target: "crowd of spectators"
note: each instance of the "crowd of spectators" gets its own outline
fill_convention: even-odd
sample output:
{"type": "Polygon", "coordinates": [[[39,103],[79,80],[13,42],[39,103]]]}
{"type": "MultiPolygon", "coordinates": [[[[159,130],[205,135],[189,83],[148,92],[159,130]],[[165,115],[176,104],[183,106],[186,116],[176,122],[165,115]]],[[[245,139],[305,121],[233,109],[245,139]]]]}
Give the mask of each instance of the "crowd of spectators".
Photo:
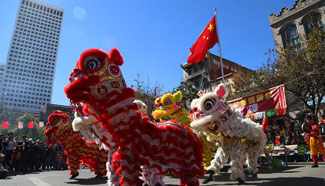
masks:
{"type": "MultiPolygon", "coordinates": [[[[282,145],[305,144],[304,135],[305,137],[305,132],[301,127],[302,124],[289,123],[289,125],[288,126],[280,125],[276,125],[270,126],[270,127],[267,132],[268,142],[269,144],[273,144],[275,145],[277,144],[282,145]],[[300,126],[296,128],[295,125],[300,126]]],[[[318,126],[323,137],[324,139],[325,133],[325,113],[318,122],[318,126]]],[[[317,124],[316,120],[315,118],[315,121],[317,124]]],[[[302,122],[305,123],[305,121],[302,122]]]]}
{"type": "Polygon", "coordinates": [[[9,133],[7,136],[0,134],[0,179],[4,178],[8,175],[26,174],[29,173],[47,170],[67,170],[66,159],[66,155],[64,155],[64,151],[61,145],[57,144],[54,145],[49,148],[46,144],[37,139],[35,141],[31,138],[29,138],[25,135],[18,137],[14,137],[12,133],[9,133]]]}

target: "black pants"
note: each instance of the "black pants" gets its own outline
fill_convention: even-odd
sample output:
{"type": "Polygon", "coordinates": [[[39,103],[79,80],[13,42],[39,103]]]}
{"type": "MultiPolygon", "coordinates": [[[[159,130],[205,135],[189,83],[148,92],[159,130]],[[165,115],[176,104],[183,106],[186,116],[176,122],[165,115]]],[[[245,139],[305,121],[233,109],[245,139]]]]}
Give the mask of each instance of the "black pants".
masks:
{"type": "Polygon", "coordinates": [[[12,158],[13,150],[6,150],[5,153],[5,160],[4,164],[6,164],[3,166],[7,166],[7,164],[10,168],[11,170],[12,168],[12,164],[11,166],[10,162],[12,158]]]}

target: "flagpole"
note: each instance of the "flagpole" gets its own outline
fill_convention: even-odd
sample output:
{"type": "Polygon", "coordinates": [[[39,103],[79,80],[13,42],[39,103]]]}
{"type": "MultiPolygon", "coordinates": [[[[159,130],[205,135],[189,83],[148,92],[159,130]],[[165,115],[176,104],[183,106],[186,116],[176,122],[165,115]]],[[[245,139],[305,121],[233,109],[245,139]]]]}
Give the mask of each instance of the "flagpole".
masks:
{"type": "Polygon", "coordinates": [[[215,20],[216,28],[218,39],[218,43],[220,55],[221,70],[222,78],[222,83],[225,84],[224,77],[223,62],[222,54],[221,49],[221,47],[219,33],[217,21],[217,12],[216,8],[214,8],[215,12],[215,20]]]}

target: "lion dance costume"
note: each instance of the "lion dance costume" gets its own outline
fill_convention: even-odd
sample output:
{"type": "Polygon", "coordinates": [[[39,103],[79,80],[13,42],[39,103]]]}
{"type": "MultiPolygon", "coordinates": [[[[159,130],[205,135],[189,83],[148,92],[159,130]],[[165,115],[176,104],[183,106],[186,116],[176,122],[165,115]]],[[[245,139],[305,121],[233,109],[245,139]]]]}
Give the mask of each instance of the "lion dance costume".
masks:
{"type": "MultiPolygon", "coordinates": [[[[204,171],[202,164],[202,145],[194,132],[189,128],[179,123],[168,121],[155,124],[144,117],[142,118],[137,106],[134,102],[135,91],[127,87],[119,67],[123,64],[123,59],[118,50],[113,48],[109,54],[102,50],[96,49],[89,49],[82,53],[73,71],[70,75],[70,82],[65,88],[65,93],[73,105],[80,115],[78,120],[82,122],[75,122],[74,125],[80,125],[79,129],[81,133],[88,133],[89,140],[98,140],[109,150],[107,166],[108,174],[108,185],[118,186],[135,185],[144,183],[139,177],[141,174],[141,166],[145,166],[149,169],[158,169],[160,174],[163,175],[172,172],[181,178],[180,185],[185,186],[195,186],[199,185],[198,176],[204,176],[204,171]]],[[[162,180],[156,185],[163,185],[162,180]]]]}
{"type": "MultiPolygon", "coordinates": [[[[156,119],[160,119],[160,121],[169,120],[175,120],[187,126],[189,126],[191,122],[191,119],[187,110],[183,108],[181,108],[182,92],[180,91],[175,92],[177,93],[171,94],[164,94],[161,98],[157,98],[155,101],[155,110],[151,113],[155,120],[156,119]]],[[[216,149],[215,143],[208,141],[207,142],[207,138],[205,134],[202,133],[198,135],[203,146],[203,163],[205,171],[210,164],[210,163],[213,158],[215,149],[216,149]]]]}
{"type": "Polygon", "coordinates": [[[230,157],[231,161],[230,176],[230,180],[238,180],[240,184],[245,182],[245,175],[243,169],[243,164],[246,160],[248,172],[257,178],[258,166],[257,160],[260,154],[262,153],[266,143],[266,136],[261,126],[249,119],[242,119],[241,113],[229,107],[226,103],[225,99],[228,94],[228,90],[225,85],[221,84],[213,92],[205,93],[198,99],[193,100],[191,104],[191,116],[193,119],[191,126],[195,129],[207,133],[211,132],[216,134],[221,133],[222,137],[221,146],[218,148],[214,158],[207,170],[212,170],[218,173],[230,157]]]}
{"type": "Polygon", "coordinates": [[[143,101],[139,100],[134,100],[134,102],[138,107],[138,112],[139,110],[142,115],[143,116],[147,116],[147,106],[143,101]]]}
{"type": "Polygon", "coordinates": [[[90,142],[86,143],[85,139],[80,136],[77,132],[73,131],[71,126],[71,121],[66,113],[60,111],[56,111],[48,116],[48,124],[46,125],[46,129],[44,133],[48,138],[46,142],[47,146],[51,146],[54,142],[51,138],[53,137],[64,147],[64,151],[68,158],[67,163],[70,171],[71,179],[79,175],[78,170],[81,164],[89,167],[92,172],[93,170],[98,177],[105,175],[107,173],[106,169],[105,164],[107,160],[107,151],[103,150],[100,150],[98,145],[94,142],[90,142]]]}

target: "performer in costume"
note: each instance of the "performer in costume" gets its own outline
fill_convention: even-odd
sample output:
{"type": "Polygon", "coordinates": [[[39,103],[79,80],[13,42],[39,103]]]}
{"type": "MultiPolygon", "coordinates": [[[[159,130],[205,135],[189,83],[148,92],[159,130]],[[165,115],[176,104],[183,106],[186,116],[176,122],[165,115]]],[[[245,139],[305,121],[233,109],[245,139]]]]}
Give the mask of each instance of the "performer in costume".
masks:
{"type": "MultiPolygon", "coordinates": [[[[141,171],[141,166],[145,166],[149,169],[157,169],[162,176],[170,172],[180,177],[180,186],[195,186],[199,185],[198,176],[204,176],[204,170],[202,164],[202,145],[195,133],[189,128],[179,123],[168,121],[155,124],[148,119],[142,117],[137,105],[133,103],[135,94],[134,90],[127,87],[119,67],[123,64],[123,59],[118,50],[113,48],[109,54],[102,50],[96,49],[89,49],[82,53],[69,79],[71,81],[65,88],[65,92],[75,108],[80,114],[76,119],[80,121],[73,124],[79,126],[74,128],[94,134],[87,136],[102,143],[109,149],[107,166],[108,174],[108,185],[118,186],[131,185],[137,185],[143,183],[139,178],[141,171]]],[[[163,182],[156,184],[163,185],[163,182]]]]}
{"type": "MultiPolygon", "coordinates": [[[[159,119],[160,121],[169,120],[175,120],[189,127],[190,127],[191,119],[189,114],[187,110],[181,107],[182,93],[181,91],[177,91],[176,93],[172,94],[169,93],[165,94],[160,98],[156,98],[155,103],[155,110],[151,113],[155,120],[159,119]]],[[[198,133],[198,135],[203,146],[203,161],[204,169],[207,170],[207,167],[210,166],[210,163],[214,156],[214,153],[216,149],[216,146],[214,141],[208,141],[206,135],[202,133],[198,133]]]]}
{"type": "Polygon", "coordinates": [[[54,140],[52,140],[52,136],[64,147],[64,153],[68,156],[67,163],[70,171],[71,179],[75,178],[79,175],[78,170],[81,164],[89,167],[91,171],[94,171],[97,176],[95,177],[101,177],[107,173],[106,169],[105,164],[107,160],[107,151],[103,149],[99,149],[99,145],[93,142],[87,142],[76,132],[72,130],[71,121],[66,113],[59,111],[54,111],[48,118],[48,124],[46,125],[46,129],[44,133],[48,138],[46,143],[49,147],[54,144],[54,140]]]}
{"type": "Polygon", "coordinates": [[[134,103],[138,106],[138,110],[141,112],[142,116],[148,116],[147,113],[147,106],[143,101],[139,100],[134,100],[134,103]]]}
{"type": "MultiPolygon", "coordinates": [[[[199,131],[206,133],[212,133],[216,134],[221,133],[222,137],[221,146],[218,148],[214,158],[211,162],[211,165],[207,168],[218,173],[230,157],[231,161],[230,176],[230,180],[237,180],[240,184],[245,182],[245,175],[243,169],[243,165],[246,159],[247,171],[257,179],[258,165],[257,161],[259,156],[264,150],[266,142],[266,136],[261,125],[249,119],[242,119],[242,116],[240,112],[228,106],[225,100],[229,91],[224,84],[220,84],[213,92],[202,94],[199,99],[194,99],[191,104],[191,116],[193,120],[191,123],[191,127],[199,131]]],[[[211,181],[213,174],[209,174],[209,181],[211,181]]]]}
{"type": "MultiPolygon", "coordinates": [[[[310,153],[312,157],[313,161],[313,163],[312,167],[318,167],[318,157],[319,153],[321,155],[324,162],[325,162],[325,154],[323,142],[319,128],[319,127],[311,115],[307,115],[306,117],[306,121],[309,126],[310,126],[309,139],[309,143],[306,143],[309,145],[310,149],[310,153]]],[[[308,135],[308,132],[307,133],[308,135]]]]}

